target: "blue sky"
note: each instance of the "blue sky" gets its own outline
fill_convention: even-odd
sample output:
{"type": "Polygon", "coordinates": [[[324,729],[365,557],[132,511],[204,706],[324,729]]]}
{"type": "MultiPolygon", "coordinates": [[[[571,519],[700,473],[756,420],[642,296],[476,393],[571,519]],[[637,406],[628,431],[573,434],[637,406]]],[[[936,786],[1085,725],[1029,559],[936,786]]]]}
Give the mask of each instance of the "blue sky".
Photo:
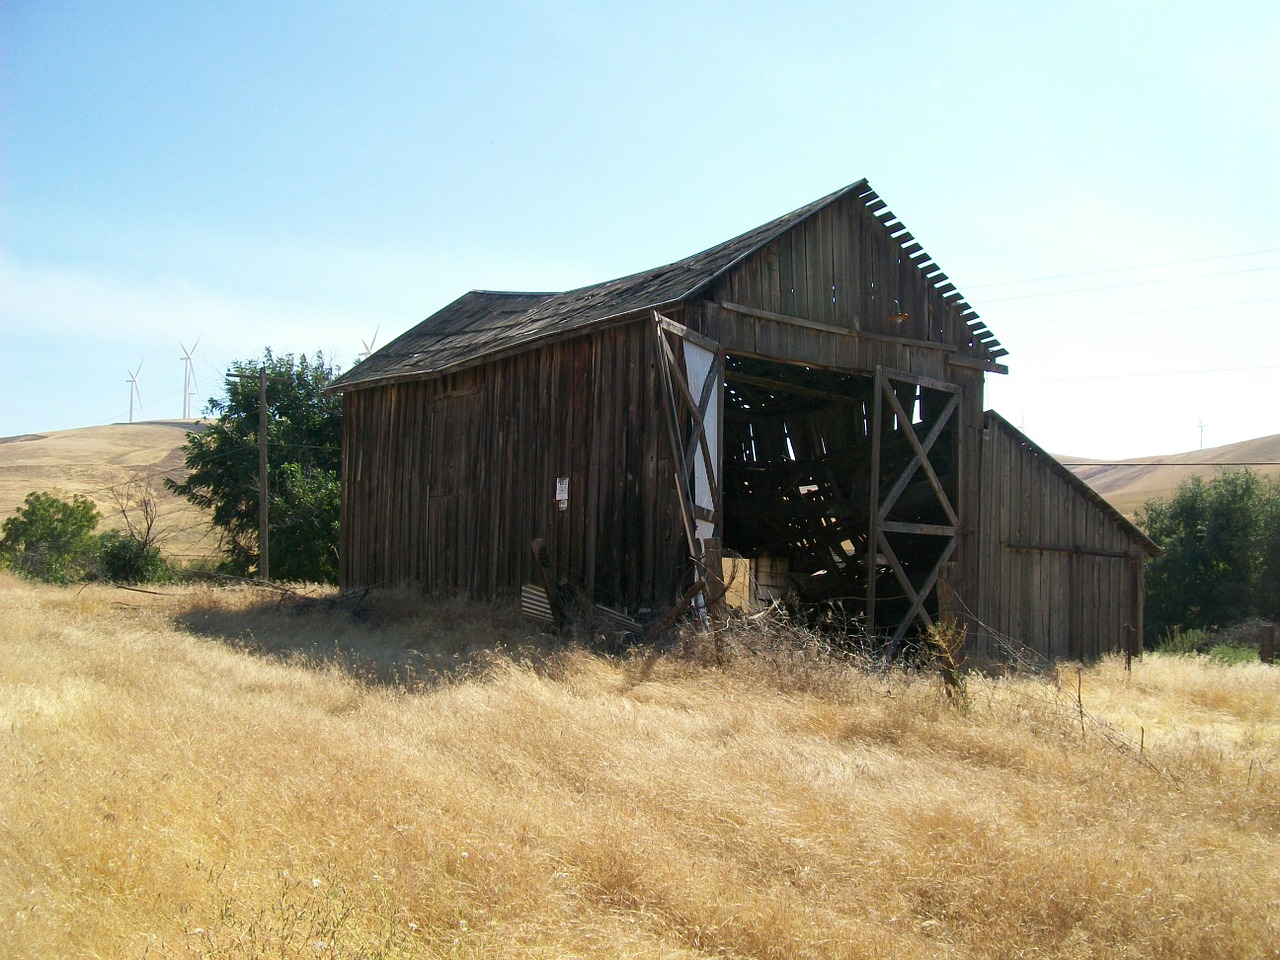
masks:
{"type": "Polygon", "coordinates": [[[141,419],[182,414],[181,344],[195,342],[201,407],[231,360],[277,351],[323,351],[348,367],[375,329],[382,344],[468,289],[565,289],[682,258],[865,176],[959,286],[1009,350],[1010,376],[991,378],[987,401],[1049,450],[1105,458],[1178,451],[1211,445],[1279,432],[1280,327],[1280,3],[1254,2],[911,3],[470,3],[9,3],[0,8],[0,436],[127,420],[130,371],[140,364],[141,419]]]}

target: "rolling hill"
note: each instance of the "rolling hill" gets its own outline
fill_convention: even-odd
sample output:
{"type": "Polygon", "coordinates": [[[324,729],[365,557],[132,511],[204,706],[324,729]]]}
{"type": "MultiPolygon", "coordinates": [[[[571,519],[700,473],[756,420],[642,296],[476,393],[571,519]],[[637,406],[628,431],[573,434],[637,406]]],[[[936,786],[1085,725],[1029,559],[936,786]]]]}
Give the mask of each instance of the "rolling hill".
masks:
{"type": "Polygon", "coordinates": [[[1064,456],[1057,457],[1121,512],[1132,517],[1148,499],[1171,497],[1183,480],[1196,475],[1208,478],[1217,470],[1239,464],[1257,464],[1250,468],[1267,475],[1280,475],[1280,434],[1202,450],[1132,459],[1117,463],[1092,462],[1087,458],[1064,456]]]}
{"type": "Polygon", "coordinates": [[[164,490],[161,481],[165,476],[179,479],[184,476],[182,447],[189,431],[204,429],[206,423],[192,419],[118,424],[0,438],[0,520],[13,515],[29,492],[54,490],[88,496],[103,514],[102,529],[123,526],[114,494],[133,478],[151,478],[159,503],[157,525],[165,553],[182,560],[208,556],[216,549],[218,539],[200,510],[164,490]]]}

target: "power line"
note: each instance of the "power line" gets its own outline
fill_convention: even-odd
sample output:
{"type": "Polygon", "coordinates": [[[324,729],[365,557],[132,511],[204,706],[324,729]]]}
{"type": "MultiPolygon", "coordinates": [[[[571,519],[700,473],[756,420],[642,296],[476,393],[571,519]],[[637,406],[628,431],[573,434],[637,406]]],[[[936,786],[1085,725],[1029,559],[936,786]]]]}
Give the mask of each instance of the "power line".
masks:
{"type": "Polygon", "coordinates": [[[1246,305],[1279,301],[1280,297],[1269,297],[1255,299],[1191,305],[1156,308],[1141,310],[1079,316],[1074,316],[1022,322],[1000,322],[999,326],[1001,330],[1075,322],[1154,314],[1163,314],[1246,305]]]}
{"type": "Polygon", "coordinates": [[[1165,284],[1176,282],[1280,269],[1280,265],[1269,265],[1267,266],[1178,277],[1156,279],[1084,288],[1075,288],[1067,290],[1039,292],[985,300],[984,303],[994,303],[1052,296],[1064,296],[1069,294],[1127,288],[1146,285],[1165,284]]]}
{"type": "Polygon", "coordinates": [[[1115,374],[1103,374],[1087,376],[1031,379],[1020,379],[1014,382],[1021,384],[1088,381],[1176,376],[1193,376],[1213,374],[1268,371],[1280,369],[1277,365],[1230,368],[1206,368],[1194,370],[1131,372],[1115,374]]]}
{"type": "Polygon", "coordinates": [[[965,285],[965,289],[969,290],[1061,279],[1100,275],[1211,261],[1261,255],[1280,252],[1280,247],[1255,251],[1157,262],[1148,264],[1044,276],[977,284],[965,285]]]}

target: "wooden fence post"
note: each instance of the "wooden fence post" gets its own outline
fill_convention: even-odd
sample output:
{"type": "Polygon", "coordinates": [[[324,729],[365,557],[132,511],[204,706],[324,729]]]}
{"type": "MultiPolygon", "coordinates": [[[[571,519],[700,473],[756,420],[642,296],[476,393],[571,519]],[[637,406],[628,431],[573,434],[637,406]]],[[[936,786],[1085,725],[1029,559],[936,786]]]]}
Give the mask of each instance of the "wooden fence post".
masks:
{"type": "Polygon", "coordinates": [[[959,620],[957,599],[952,580],[955,575],[955,562],[947,562],[939,565],[939,576],[937,580],[935,590],[938,606],[938,622],[951,621],[958,624],[959,620]]]}
{"type": "Polygon", "coordinates": [[[539,568],[543,585],[556,629],[563,628],[566,624],[566,615],[556,579],[552,570],[545,546],[545,541],[541,538],[532,540],[531,547],[539,568]]]}
{"type": "Polygon", "coordinates": [[[706,589],[705,594],[708,612],[713,619],[723,619],[725,606],[724,597],[726,591],[723,576],[723,555],[720,537],[709,537],[702,541],[706,589]]]}

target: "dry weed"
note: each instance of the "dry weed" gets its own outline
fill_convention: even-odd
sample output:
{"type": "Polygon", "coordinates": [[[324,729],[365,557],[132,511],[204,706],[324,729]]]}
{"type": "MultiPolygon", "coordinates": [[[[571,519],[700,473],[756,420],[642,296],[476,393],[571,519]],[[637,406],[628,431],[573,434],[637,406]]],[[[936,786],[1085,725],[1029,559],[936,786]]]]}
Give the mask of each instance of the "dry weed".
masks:
{"type": "Polygon", "coordinates": [[[1056,684],[1040,679],[967,678],[968,711],[956,711],[930,675],[876,668],[813,644],[724,637],[716,658],[691,641],[684,653],[616,658],[528,643],[508,613],[391,601],[378,629],[324,611],[289,612],[242,591],[177,590],[158,598],[92,587],[73,592],[0,580],[0,955],[160,957],[1267,957],[1280,941],[1280,803],[1275,784],[1280,719],[1276,671],[1161,659],[1099,665],[1056,684]],[[405,662],[423,664],[408,683],[405,662]]]}

